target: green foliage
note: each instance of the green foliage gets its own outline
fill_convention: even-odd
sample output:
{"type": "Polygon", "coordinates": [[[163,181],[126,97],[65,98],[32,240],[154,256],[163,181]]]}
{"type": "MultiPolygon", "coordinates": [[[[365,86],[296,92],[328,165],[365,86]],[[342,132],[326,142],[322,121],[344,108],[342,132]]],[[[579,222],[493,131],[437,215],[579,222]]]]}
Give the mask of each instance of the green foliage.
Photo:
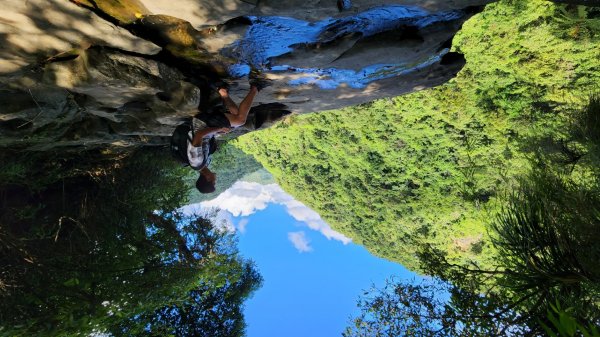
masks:
{"type": "Polygon", "coordinates": [[[541,140],[549,139],[556,143],[568,136],[572,111],[583,106],[600,79],[599,20],[590,9],[575,7],[582,12],[574,22],[564,19],[572,8],[547,1],[501,1],[487,6],[484,11],[466,22],[453,43],[457,51],[464,53],[467,64],[454,80],[442,86],[404,96],[336,111],[293,117],[268,130],[241,137],[236,146],[253,155],[273,174],[284,189],[317,211],[333,227],[379,256],[398,261],[412,269],[419,268],[415,252],[424,244],[431,244],[448,253],[450,258],[459,261],[477,260],[488,266],[494,253],[487,240],[485,221],[498,212],[503,196],[517,184],[515,177],[528,171],[531,157],[536,157],[541,140]],[[586,34],[563,34],[564,30],[584,25],[586,34]]]}
{"type": "Polygon", "coordinates": [[[59,154],[55,152],[28,152],[24,153],[22,149],[3,149],[0,155],[0,181],[4,187],[11,185],[14,186],[24,186],[34,191],[46,188],[47,186],[61,181],[66,178],[80,175],[85,172],[94,174],[109,168],[120,155],[110,155],[97,151],[92,151],[79,153],[75,152],[67,152],[59,154]]]}
{"type": "MultiPolygon", "coordinates": [[[[416,285],[406,282],[389,283],[384,289],[372,289],[359,300],[360,315],[356,317],[347,331],[347,336],[390,336],[395,335],[460,336],[502,336],[506,335],[541,336],[545,333],[550,336],[592,336],[599,331],[594,327],[600,323],[600,301],[598,263],[600,251],[596,233],[600,230],[600,187],[594,183],[575,181],[577,175],[556,174],[545,161],[545,170],[536,169],[521,179],[518,190],[509,197],[508,202],[491,224],[493,243],[497,253],[495,261],[486,269],[474,264],[466,266],[449,262],[444,251],[429,247],[418,253],[425,272],[442,280],[416,285]],[[559,303],[568,307],[564,311],[559,303]]],[[[594,167],[596,178],[600,173],[600,169],[594,167]]]]}
{"type": "MultiPolygon", "coordinates": [[[[205,296],[217,293],[222,295],[213,299],[213,306],[220,305],[237,314],[228,316],[227,324],[220,325],[224,334],[242,335],[244,326],[241,308],[243,302],[259,285],[261,280],[253,265],[238,256],[235,241],[207,216],[185,216],[176,211],[187,199],[189,186],[185,180],[187,172],[170,159],[168,152],[157,149],[142,149],[133,155],[115,162],[100,164],[95,168],[76,174],[91,163],[79,165],[79,161],[65,160],[60,167],[73,167],[44,187],[37,178],[38,166],[29,167],[26,174],[36,181],[34,193],[30,189],[29,181],[16,181],[0,186],[0,192],[11,197],[1,199],[0,222],[0,336],[61,336],[88,335],[93,331],[102,332],[122,328],[145,331],[149,324],[141,318],[153,317],[166,308],[173,312],[180,308],[200,314],[213,310],[193,300],[195,291],[205,296]],[[24,205],[33,205],[26,214],[13,212],[24,205]]],[[[162,322],[163,327],[173,329],[186,324],[173,320],[162,322]]]]}
{"type": "Polygon", "coordinates": [[[263,168],[259,170],[245,175],[240,179],[243,181],[248,182],[252,182],[264,185],[272,184],[275,183],[274,177],[265,169],[263,168]]]}
{"type": "Polygon", "coordinates": [[[553,337],[573,337],[577,336],[590,337],[596,337],[600,336],[600,331],[598,327],[591,325],[587,327],[576,320],[571,313],[574,309],[572,308],[563,309],[558,301],[556,304],[552,304],[551,307],[548,311],[548,320],[552,323],[548,325],[541,323],[548,336],[553,337]]]}
{"type": "MultiPolygon", "coordinates": [[[[597,94],[592,96],[585,109],[577,110],[572,114],[572,120],[570,130],[571,137],[565,143],[566,152],[567,156],[563,160],[571,161],[571,164],[579,164],[571,169],[578,169],[577,173],[583,176],[594,177],[598,177],[597,168],[600,167],[600,96],[597,94]],[[574,152],[575,156],[571,156],[574,152]]],[[[596,184],[600,183],[596,180],[596,184]]]]}
{"type": "Polygon", "coordinates": [[[600,315],[600,309],[593,298],[598,295],[587,291],[594,284],[600,283],[600,273],[597,267],[600,256],[600,248],[594,234],[600,230],[600,190],[595,186],[591,188],[582,184],[574,183],[571,179],[555,176],[547,171],[535,170],[526,180],[522,181],[519,193],[512,196],[506,206],[492,225],[494,245],[497,247],[500,264],[506,269],[519,272],[507,282],[506,286],[523,295],[533,289],[538,293],[542,287],[544,296],[553,289],[564,303],[587,303],[578,307],[578,317],[588,318],[600,315]]]}
{"type": "Polygon", "coordinates": [[[233,255],[218,260],[220,270],[211,270],[212,274],[219,277],[204,277],[182,302],[176,304],[163,307],[153,312],[146,312],[122,322],[110,329],[115,336],[201,336],[220,337],[243,336],[245,331],[245,324],[242,311],[243,303],[260,285],[262,280],[252,264],[244,261],[233,255]]]}
{"type": "Polygon", "coordinates": [[[596,111],[594,97],[584,110],[572,114],[574,122],[563,141],[565,148],[578,141],[580,152],[575,162],[565,162],[562,157],[543,151],[537,153],[532,171],[519,178],[518,188],[508,196],[505,204],[490,225],[492,241],[496,252],[496,258],[486,269],[474,263],[466,266],[450,262],[445,251],[428,245],[418,253],[425,273],[440,278],[443,282],[415,286],[406,282],[388,284],[384,289],[372,289],[359,302],[361,312],[348,329],[348,336],[377,335],[404,335],[418,331],[420,335],[453,336],[524,335],[529,336],[597,336],[600,313],[600,275],[597,268],[600,252],[596,234],[600,229],[600,187],[598,183],[600,168],[593,159],[598,157],[598,141],[589,136],[598,132],[593,122],[582,124],[578,120],[593,120],[596,111]],[[445,293],[451,294],[446,300],[445,293]]]}
{"type": "MultiPolygon", "coordinates": [[[[315,209],[337,229],[382,256],[387,249],[403,257],[403,262],[415,266],[412,254],[414,240],[424,238],[438,241],[438,235],[457,238],[465,237],[475,243],[483,233],[470,230],[468,222],[463,222],[464,226],[457,226],[465,213],[472,213],[488,201],[489,194],[484,186],[469,183],[465,178],[466,173],[471,180],[477,171],[474,164],[459,163],[458,150],[468,152],[469,141],[465,141],[457,128],[448,132],[440,132],[436,129],[445,122],[433,117],[430,124],[421,125],[419,115],[410,120],[392,112],[399,107],[386,102],[376,102],[367,111],[361,111],[361,107],[317,116],[307,120],[292,120],[293,125],[285,130],[285,135],[277,129],[249,142],[269,156],[259,157],[287,191],[304,191],[300,198],[315,209]],[[373,120],[379,120],[372,133],[367,133],[365,125],[372,125],[373,120]],[[463,203],[464,198],[474,199],[473,203],[463,203]],[[383,121],[393,117],[403,121],[383,121]],[[396,144],[394,149],[385,148],[390,144],[396,144]],[[344,118],[349,114],[355,115],[353,119],[344,118]],[[430,213],[432,207],[441,211],[430,213]],[[443,227],[444,231],[430,230],[443,227]]],[[[451,239],[443,243],[453,245],[451,239]]],[[[244,149],[251,148],[242,143],[244,149]]]]}
{"type": "Polygon", "coordinates": [[[498,296],[482,296],[476,291],[455,286],[437,279],[432,279],[418,283],[411,281],[398,281],[388,280],[384,288],[373,287],[365,293],[358,303],[360,314],[353,318],[343,335],[344,337],[431,336],[447,337],[500,336],[512,335],[521,336],[531,336],[531,330],[526,324],[516,323],[522,318],[511,305],[498,296]]]}

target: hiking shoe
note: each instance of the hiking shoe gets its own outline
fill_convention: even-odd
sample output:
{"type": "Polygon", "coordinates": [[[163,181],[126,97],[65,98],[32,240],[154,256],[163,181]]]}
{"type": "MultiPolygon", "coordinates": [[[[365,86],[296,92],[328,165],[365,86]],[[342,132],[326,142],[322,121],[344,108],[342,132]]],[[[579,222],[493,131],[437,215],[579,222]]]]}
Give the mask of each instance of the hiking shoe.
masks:
{"type": "Polygon", "coordinates": [[[258,70],[254,68],[250,70],[249,78],[249,82],[250,86],[254,86],[255,87],[260,91],[265,88],[269,86],[273,85],[273,81],[266,78],[266,76],[258,70]]]}
{"type": "Polygon", "coordinates": [[[254,78],[249,81],[250,86],[252,87],[252,86],[256,87],[259,92],[263,90],[265,88],[273,85],[273,81],[265,78],[254,78]]]}
{"type": "Polygon", "coordinates": [[[230,84],[223,80],[217,80],[219,81],[211,82],[210,85],[211,89],[217,91],[220,89],[224,89],[229,90],[230,86],[230,84]]]}

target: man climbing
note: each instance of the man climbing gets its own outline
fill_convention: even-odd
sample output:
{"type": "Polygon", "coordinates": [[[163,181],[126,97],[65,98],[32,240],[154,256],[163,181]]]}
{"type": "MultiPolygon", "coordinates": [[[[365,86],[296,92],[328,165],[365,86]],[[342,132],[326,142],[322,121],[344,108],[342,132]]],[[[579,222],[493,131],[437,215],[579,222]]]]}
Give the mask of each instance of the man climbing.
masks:
{"type": "Polygon", "coordinates": [[[269,85],[270,83],[262,79],[255,79],[250,82],[251,86],[249,92],[239,105],[234,102],[229,95],[227,86],[219,82],[216,89],[223,106],[207,106],[206,102],[201,102],[199,109],[201,111],[193,118],[193,136],[187,147],[187,154],[189,163],[191,167],[199,171],[199,177],[196,183],[196,187],[200,193],[211,193],[215,191],[216,175],[207,167],[210,163],[210,155],[216,150],[214,137],[221,134],[225,134],[229,132],[234,128],[241,126],[245,124],[254,99],[260,90],[269,85]]]}
{"type": "MultiPolygon", "coordinates": [[[[230,97],[226,86],[218,84],[224,79],[229,77],[229,66],[238,62],[218,53],[211,53],[202,39],[215,33],[215,28],[197,30],[187,21],[171,16],[151,13],[140,0],[68,0],[76,5],[88,9],[107,21],[127,30],[134,35],[153,43],[161,48],[159,53],[148,57],[179,70],[190,82],[198,86],[204,96],[213,90],[217,91],[223,106],[222,110],[206,109],[202,99],[199,113],[192,123],[187,122],[177,127],[171,140],[171,149],[181,161],[200,171],[200,176],[196,184],[199,191],[203,193],[213,192],[216,177],[208,168],[210,156],[216,149],[214,136],[229,132],[231,129],[245,124],[253,101],[259,90],[269,84],[263,80],[252,80],[250,91],[238,106],[230,97]]],[[[267,114],[264,106],[255,125],[261,125],[266,116],[271,116],[275,114],[267,114]]],[[[276,107],[279,115],[290,113],[281,107],[276,107]]],[[[242,17],[236,20],[249,21],[242,17]]],[[[230,24],[237,21],[229,20],[230,24]]]]}

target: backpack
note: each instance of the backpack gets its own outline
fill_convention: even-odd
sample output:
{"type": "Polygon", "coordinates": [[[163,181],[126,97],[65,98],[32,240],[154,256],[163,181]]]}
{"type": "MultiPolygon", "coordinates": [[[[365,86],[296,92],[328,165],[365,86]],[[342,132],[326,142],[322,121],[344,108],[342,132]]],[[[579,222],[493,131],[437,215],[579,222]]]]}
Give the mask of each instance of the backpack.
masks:
{"type": "MultiPolygon", "coordinates": [[[[192,142],[192,136],[194,131],[193,126],[192,118],[187,118],[183,123],[176,127],[171,137],[170,148],[172,154],[174,158],[184,166],[190,166],[190,165],[187,153],[188,142],[192,142]]],[[[209,155],[214,153],[217,149],[217,143],[214,137],[211,137],[210,141],[210,146],[209,155]]]]}

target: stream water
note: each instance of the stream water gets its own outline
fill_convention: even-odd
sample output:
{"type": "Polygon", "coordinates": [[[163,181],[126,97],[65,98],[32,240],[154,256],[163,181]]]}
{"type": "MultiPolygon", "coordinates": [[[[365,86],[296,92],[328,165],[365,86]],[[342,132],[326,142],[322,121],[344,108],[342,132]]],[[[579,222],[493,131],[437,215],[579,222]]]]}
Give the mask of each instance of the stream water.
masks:
{"type": "Polygon", "coordinates": [[[268,16],[258,17],[249,17],[251,25],[243,37],[223,50],[224,54],[240,61],[240,63],[229,68],[233,75],[240,77],[248,74],[250,67],[284,73],[296,73],[295,79],[288,82],[291,86],[307,84],[315,85],[322,89],[335,89],[343,84],[359,90],[374,81],[403,75],[420,70],[440,61],[443,56],[449,52],[449,48],[440,48],[432,54],[413,58],[406,62],[394,63],[392,58],[387,63],[371,64],[366,59],[355,69],[350,69],[325,65],[321,68],[310,68],[279,64],[272,60],[287,54],[295,54],[299,48],[319,48],[319,57],[329,54],[330,64],[348,51],[328,50],[328,45],[337,45],[348,39],[353,43],[361,39],[365,39],[388,32],[419,31],[432,25],[459,20],[467,14],[461,10],[432,13],[418,7],[389,5],[376,7],[360,13],[339,19],[328,19],[316,22],[311,22],[285,17],[268,16]]]}

